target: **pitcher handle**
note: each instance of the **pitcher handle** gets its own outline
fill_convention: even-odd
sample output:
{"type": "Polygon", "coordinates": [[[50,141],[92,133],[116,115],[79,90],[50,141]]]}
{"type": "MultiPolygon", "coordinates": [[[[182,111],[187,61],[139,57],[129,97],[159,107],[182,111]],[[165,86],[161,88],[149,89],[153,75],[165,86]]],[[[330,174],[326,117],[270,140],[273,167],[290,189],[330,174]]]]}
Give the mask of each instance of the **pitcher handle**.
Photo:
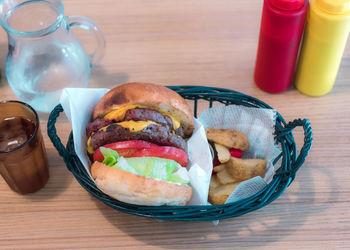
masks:
{"type": "Polygon", "coordinates": [[[89,32],[94,38],[96,42],[96,47],[93,53],[88,55],[90,55],[90,65],[92,66],[98,64],[102,58],[104,54],[105,48],[105,40],[103,35],[101,31],[95,23],[90,19],[86,17],[80,16],[70,16],[66,18],[67,31],[68,30],[72,28],[81,28],[89,32]]]}

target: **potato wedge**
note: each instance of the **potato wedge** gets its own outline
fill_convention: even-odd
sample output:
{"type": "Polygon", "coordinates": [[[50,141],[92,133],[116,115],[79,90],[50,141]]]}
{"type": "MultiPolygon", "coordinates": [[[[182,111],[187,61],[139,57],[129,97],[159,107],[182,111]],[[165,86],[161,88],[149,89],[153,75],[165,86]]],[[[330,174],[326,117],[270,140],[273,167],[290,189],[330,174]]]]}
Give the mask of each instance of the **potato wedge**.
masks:
{"type": "Polygon", "coordinates": [[[219,186],[220,186],[220,184],[217,179],[217,177],[218,176],[214,175],[211,177],[210,183],[210,187],[209,185],[210,189],[211,189],[215,188],[219,186]]]}
{"type": "Polygon", "coordinates": [[[226,167],[227,171],[231,174],[233,178],[240,180],[245,180],[258,176],[264,177],[266,170],[266,164],[267,164],[266,160],[262,159],[243,159],[239,158],[231,157],[229,162],[227,164],[226,162],[226,167]]]}
{"type": "Polygon", "coordinates": [[[219,183],[225,185],[223,184],[228,184],[238,182],[241,180],[238,180],[232,177],[231,175],[225,167],[225,169],[221,171],[216,174],[216,178],[219,183]]]}
{"type": "Polygon", "coordinates": [[[225,163],[229,161],[231,156],[230,152],[228,148],[222,145],[215,143],[214,142],[215,149],[217,153],[218,159],[220,163],[225,163]]]}
{"type": "Polygon", "coordinates": [[[224,170],[225,168],[225,164],[220,164],[220,165],[213,167],[214,174],[215,173],[217,173],[224,170]]]}
{"type": "Polygon", "coordinates": [[[249,141],[247,137],[244,133],[235,130],[229,129],[220,129],[208,128],[206,131],[207,139],[219,144],[220,144],[229,148],[234,148],[239,149],[243,151],[248,151],[249,149],[249,141]]]}
{"type": "Polygon", "coordinates": [[[224,204],[230,195],[235,189],[239,184],[241,182],[237,182],[237,183],[222,185],[218,187],[214,188],[211,188],[209,191],[209,202],[214,205],[224,204]]]}

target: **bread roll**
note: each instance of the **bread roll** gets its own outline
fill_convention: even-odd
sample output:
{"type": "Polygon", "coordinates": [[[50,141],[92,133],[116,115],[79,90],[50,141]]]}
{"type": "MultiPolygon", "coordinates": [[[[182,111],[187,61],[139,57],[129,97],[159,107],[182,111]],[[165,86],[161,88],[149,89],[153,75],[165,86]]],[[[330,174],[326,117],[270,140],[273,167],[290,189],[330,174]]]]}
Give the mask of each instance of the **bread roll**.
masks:
{"type": "Polygon", "coordinates": [[[99,189],[110,196],[120,201],[131,204],[156,206],[165,205],[186,205],[190,199],[192,194],[192,189],[190,186],[182,184],[177,184],[173,183],[146,177],[108,166],[100,162],[94,162],[91,167],[91,173],[94,180],[99,189]]]}

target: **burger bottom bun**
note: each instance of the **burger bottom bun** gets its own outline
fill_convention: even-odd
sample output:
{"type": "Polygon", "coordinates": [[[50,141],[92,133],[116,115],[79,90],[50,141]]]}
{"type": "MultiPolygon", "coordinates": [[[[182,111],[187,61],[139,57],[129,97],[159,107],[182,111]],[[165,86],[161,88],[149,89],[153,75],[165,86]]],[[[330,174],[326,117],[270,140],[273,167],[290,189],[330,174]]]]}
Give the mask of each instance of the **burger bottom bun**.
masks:
{"type": "Polygon", "coordinates": [[[92,176],[100,190],[112,197],[120,201],[131,204],[142,205],[150,205],[154,206],[167,205],[186,205],[190,199],[192,194],[192,189],[189,185],[177,184],[137,175],[120,169],[113,168],[99,162],[94,162],[91,167],[91,172],[92,176]]]}

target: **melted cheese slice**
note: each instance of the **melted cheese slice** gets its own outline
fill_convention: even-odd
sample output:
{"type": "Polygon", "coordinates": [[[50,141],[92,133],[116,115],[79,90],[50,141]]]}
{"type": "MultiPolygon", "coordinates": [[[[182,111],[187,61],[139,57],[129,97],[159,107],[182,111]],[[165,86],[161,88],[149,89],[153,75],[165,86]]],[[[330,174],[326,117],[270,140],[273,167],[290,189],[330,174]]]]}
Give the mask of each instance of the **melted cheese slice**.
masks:
{"type": "Polygon", "coordinates": [[[116,110],[114,110],[110,112],[104,116],[105,119],[109,119],[110,120],[121,117],[124,118],[124,116],[127,110],[132,109],[134,109],[138,107],[142,108],[144,107],[133,105],[128,105],[123,107],[122,107],[116,110]]]}
{"type": "Polygon", "coordinates": [[[91,140],[91,135],[88,139],[87,144],[87,150],[89,154],[93,154],[94,153],[94,149],[93,148],[90,144],[91,140]]]}
{"type": "MultiPolygon", "coordinates": [[[[124,117],[127,110],[131,109],[140,108],[147,108],[146,106],[140,105],[128,105],[110,112],[103,117],[106,119],[107,119],[111,120],[116,118],[117,117],[124,117]]],[[[164,115],[169,116],[172,121],[174,129],[175,130],[179,128],[180,127],[180,123],[179,119],[176,118],[167,112],[161,111],[157,111],[164,115]]]]}
{"type": "MultiPolygon", "coordinates": [[[[128,128],[130,132],[137,132],[142,130],[146,127],[151,124],[158,124],[152,121],[124,121],[122,122],[116,123],[112,123],[121,126],[125,128],[128,128]]],[[[91,136],[90,136],[87,142],[87,150],[89,154],[93,154],[94,152],[93,147],[90,145],[91,141],[91,136]]],[[[99,129],[99,131],[106,131],[109,126],[113,124],[110,124],[106,126],[99,129]]]]}

